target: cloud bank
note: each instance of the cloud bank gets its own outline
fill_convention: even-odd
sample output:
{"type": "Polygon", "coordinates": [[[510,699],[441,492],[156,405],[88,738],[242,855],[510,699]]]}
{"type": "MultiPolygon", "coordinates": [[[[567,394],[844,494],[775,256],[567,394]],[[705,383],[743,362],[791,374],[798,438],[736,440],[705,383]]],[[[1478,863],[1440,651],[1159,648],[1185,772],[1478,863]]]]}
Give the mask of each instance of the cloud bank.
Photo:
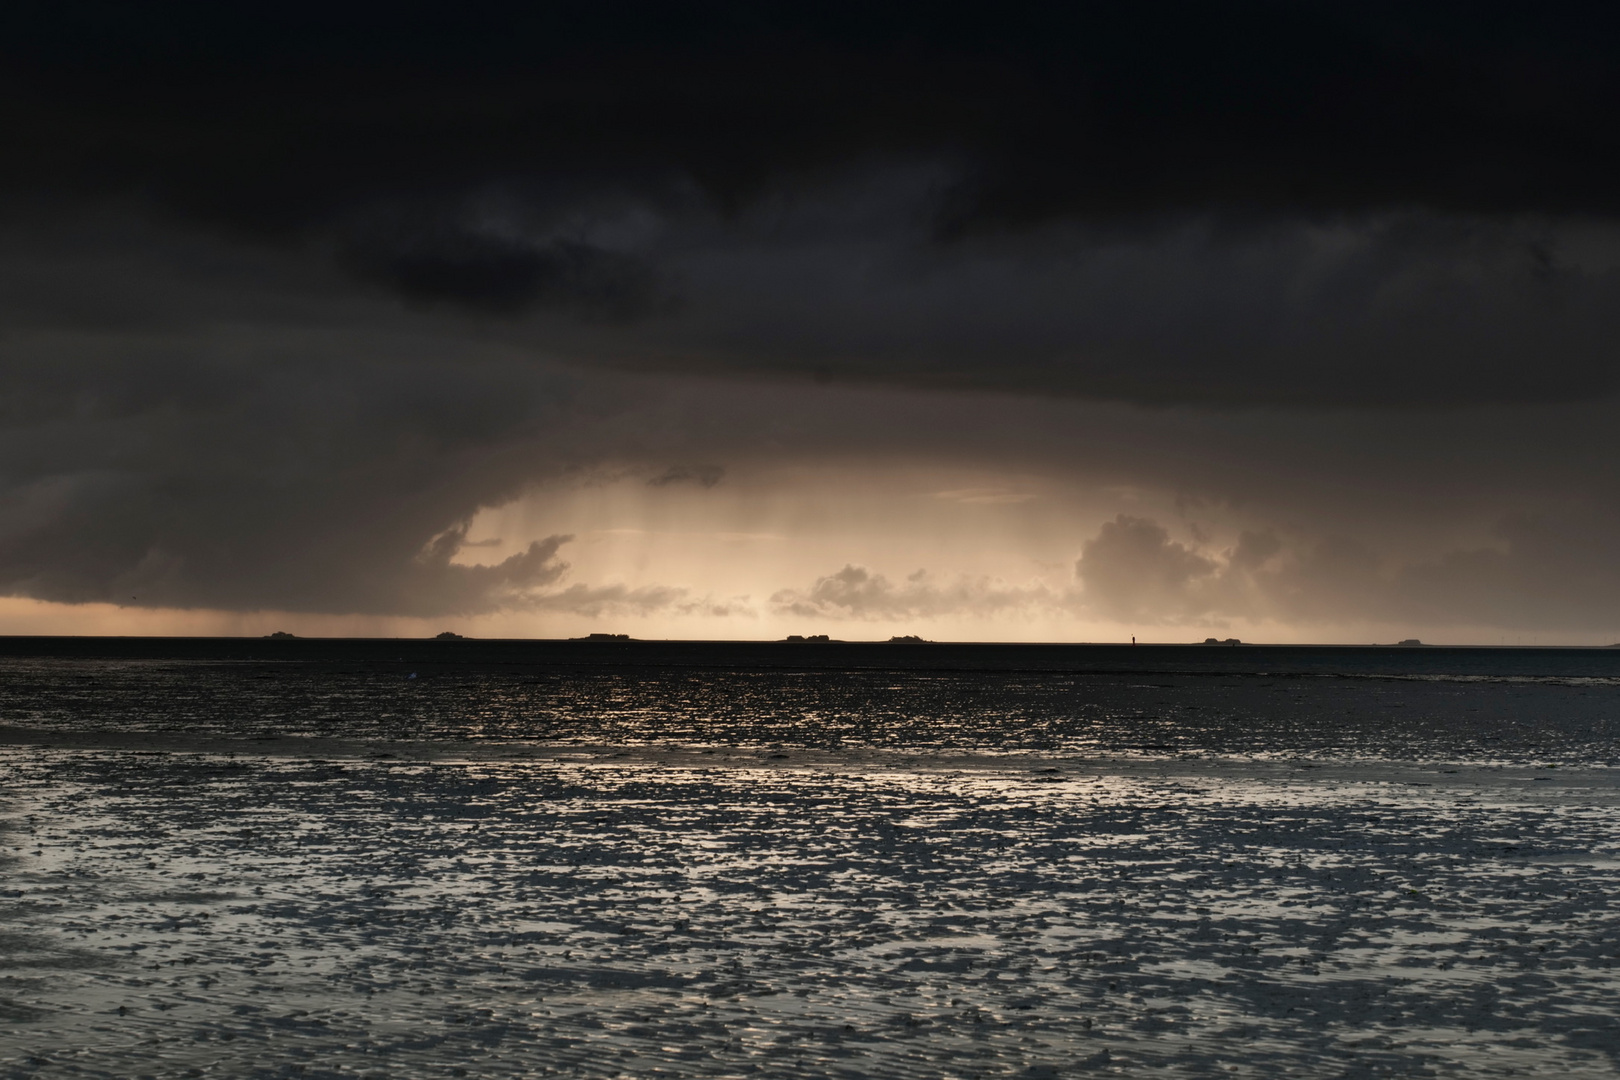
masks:
{"type": "Polygon", "coordinates": [[[887,461],[975,462],[1244,508],[1249,533],[1223,550],[1173,536],[1143,511],[1077,540],[1077,578],[1037,587],[988,578],[893,580],[860,566],[762,587],[773,611],[850,620],[1010,613],[1070,604],[1117,621],[1365,617],[1602,629],[1617,592],[1608,557],[1620,500],[1613,470],[1620,329],[1620,17],[1596,6],[1220,2],[984,6],[647,4],[151,4],[121,8],[69,1],[0,12],[0,592],[62,602],[431,616],[517,610],[615,613],[754,610],[683,586],[572,581],[559,554],[567,526],[493,567],[457,562],[468,520],[551,482],[612,466],[635,472],[650,490],[721,496],[738,465],[762,459],[875,467],[887,461]]]}
{"type": "Polygon", "coordinates": [[[1068,617],[1088,624],[1111,623],[1128,628],[1181,628],[1193,633],[1233,624],[1328,628],[1361,625],[1458,627],[1614,633],[1620,626],[1620,574],[1607,543],[1592,539],[1620,527],[1620,515],[1596,522],[1583,515],[1512,516],[1497,524],[1497,546],[1452,549],[1418,559],[1380,550],[1344,535],[1282,537],[1275,529],[1245,530],[1227,547],[1174,539],[1169,528],[1153,519],[1121,513],[1080,544],[1072,577],[1014,585],[984,576],[942,580],[920,570],[899,581],[853,563],[817,579],[807,588],[780,590],[769,599],[776,614],[829,622],[1007,621],[1068,617]]]}
{"type": "Polygon", "coordinates": [[[1614,631],[1620,624],[1620,571],[1603,536],[1613,536],[1620,517],[1593,520],[1589,515],[1512,516],[1497,524],[1498,546],[1448,550],[1429,558],[1402,561],[1345,536],[1329,536],[1289,544],[1272,531],[1244,532],[1235,545],[1212,556],[1171,539],[1167,528],[1152,520],[1121,515],[1084,544],[1074,570],[1086,608],[1122,623],[1196,626],[1227,618],[1309,625],[1360,622],[1614,631]]]}
{"type": "Polygon", "coordinates": [[[820,577],[807,590],[780,590],[769,599],[776,612],[817,619],[890,621],[964,615],[990,617],[1049,604],[1053,597],[1043,585],[1015,586],[986,577],[962,577],[946,583],[934,582],[925,571],[915,571],[899,584],[866,568],[850,564],[832,574],[820,577]]]}

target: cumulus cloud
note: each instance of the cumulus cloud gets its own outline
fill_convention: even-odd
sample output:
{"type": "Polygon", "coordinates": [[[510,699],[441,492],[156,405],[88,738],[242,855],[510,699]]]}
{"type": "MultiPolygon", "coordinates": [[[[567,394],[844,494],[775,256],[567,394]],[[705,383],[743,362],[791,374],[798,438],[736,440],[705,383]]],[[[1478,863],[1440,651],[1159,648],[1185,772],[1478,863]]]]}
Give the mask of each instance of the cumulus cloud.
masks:
{"type": "Polygon", "coordinates": [[[886,621],[947,616],[991,616],[1052,603],[1055,598],[1041,583],[1017,587],[989,577],[961,577],[945,583],[936,582],[924,571],[916,571],[899,583],[859,565],[848,564],[835,573],[818,578],[807,590],[779,590],[769,600],[779,613],[818,618],[886,621]]]}
{"type": "Polygon", "coordinates": [[[646,615],[680,605],[688,593],[686,589],[658,585],[631,587],[620,584],[596,586],[577,583],[559,591],[526,597],[522,606],[531,610],[566,612],[590,616],[611,615],[646,615]]]}
{"type": "MultiPolygon", "coordinates": [[[[1083,545],[1074,569],[1084,610],[1125,623],[1200,626],[1235,619],[1285,621],[1298,624],[1342,624],[1359,621],[1398,622],[1412,618],[1416,611],[1399,585],[1401,568],[1354,539],[1336,535],[1286,542],[1272,529],[1242,531],[1236,544],[1216,551],[1174,540],[1165,526],[1151,519],[1120,514],[1083,545]]],[[[1454,614],[1427,622],[1463,621],[1454,614]]]]}
{"type": "Polygon", "coordinates": [[[1167,529],[1151,520],[1122,515],[1103,526],[1098,536],[1086,542],[1075,569],[1089,603],[1101,614],[1126,622],[1146,616],[1154,620],[1200,614],[1209,609],[1212,601],[1204,594],[1206,585],[1216,576],[1217,563],[1170,539],[1167,529]]]}
{"type": "Polygon", "coordinates": [[[1307,627],[1341,627],[1353,625],[1501,627],[1567,632],[1620,633],[1620,574],[1605,537],[1620,533],[1620,515],[1588,507],[1536,515],[1514,514],[1498,523],[1496,546],[1458,547],[1420,558],[1382,550],[1343,534],[1310,536],[1268,528],[1241,530],[1234,544],[1212,548],[1205,537],[1177,541],[1166,526],[1150,518],[1120,514],[1082,544],[1072,584],[1035,581],[1021,586],[982,576],[939,580],[921,570],[899,581],[852,563],[804,588],[781,590],[769,598],[776,613],[825,620],[898,622],[941,617],[1053,616],[1117,622],[1125,625],[1212,628],[1240,621],[1307,627]]]}
{"type": "Polygon", "coordinates": [[[516,606],[524,610],[548,612],[563,612],[591,617],[618,616],[645,617],[662,613],[723,619],[736,618],[751,619],[759,616],[744,596],[718,600],[710,595],[694,596],[688,588],[655,584],[632,587],[621,583],[594,586],[576,582],[561,590],[525,595],[516,606]]]}
{"type": "Polygon", "coordinates": [[[1607,539],[1620,524],[1620,516],[1589,507],[1555,513],[1510,515],[1497,525],[1498,546],[1454,548],[1435,556],[1414,558],[1383,553],[1343,534],[1284,542],[1274,531],[1243,532],[1235,546],[1210,553],[1171,539],[1168,529],[1153,520],[1121,515],[1084,544],[1075,568],[1084,609],[1111,619],[1142,624],[1198,625],[1232,619],[1273,620],[1299,625],[1374,622],[1612,632],[1620,628],[1620,576],[1607,539]]]}

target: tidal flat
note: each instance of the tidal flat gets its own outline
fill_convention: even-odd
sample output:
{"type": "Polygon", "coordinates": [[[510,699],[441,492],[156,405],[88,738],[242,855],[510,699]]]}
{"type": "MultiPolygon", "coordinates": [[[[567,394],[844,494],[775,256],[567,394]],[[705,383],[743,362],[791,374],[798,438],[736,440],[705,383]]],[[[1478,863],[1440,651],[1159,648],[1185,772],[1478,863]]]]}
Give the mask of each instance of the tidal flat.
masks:
{"type": "MultiPolygon", "coordinates": [[[[1116,749],[1091,741],[963,746],[953,739],[667,739],[380,738],[372,728],[274,734],[263,703],[251,737],[232,737],[229,723],[68,723],[38,690],[11,695],[0,749],[0,1077],[1004,1077],[1106,1075],[1207,1076],[1613,1076],[1620,1071],[1620,909],[1620,770],[1571,760],[1597,753],[1329,753],[1273,739],[1271,749],[1116,749]]],[[[1586,736],[1546,722],[1527,747],[1573,746],[1586,736]]],[[[1577,683],[1588,717],[1601,716],[1609,684],[1577,683]]],[[[1490,690],[1464,682],[1444,698],[1466,713],[1490,690]]],[[[1419,705],[1431,684],[1390,684],[1419,705]]],[[[922,693],[947,707],[936,672],[922,693]]]]}

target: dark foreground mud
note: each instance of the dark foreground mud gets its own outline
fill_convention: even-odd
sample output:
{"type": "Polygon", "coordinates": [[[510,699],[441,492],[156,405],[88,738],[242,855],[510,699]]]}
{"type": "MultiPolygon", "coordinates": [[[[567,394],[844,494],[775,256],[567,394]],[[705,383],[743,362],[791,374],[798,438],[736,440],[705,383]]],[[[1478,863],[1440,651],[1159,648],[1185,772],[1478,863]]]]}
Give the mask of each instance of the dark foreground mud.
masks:
{"type": "Polygon", "coordinates": [[[460,755],[401,744],[102,739],[45,748],[35,734],[12,731],[0,759],[0,1077],[579,1077],[1232,1075],[1245,1076],[1615,1076],[1619,1047],[1620,791],[1608,770],[1243,760],[781,750],[511,746],[460,755]]]}

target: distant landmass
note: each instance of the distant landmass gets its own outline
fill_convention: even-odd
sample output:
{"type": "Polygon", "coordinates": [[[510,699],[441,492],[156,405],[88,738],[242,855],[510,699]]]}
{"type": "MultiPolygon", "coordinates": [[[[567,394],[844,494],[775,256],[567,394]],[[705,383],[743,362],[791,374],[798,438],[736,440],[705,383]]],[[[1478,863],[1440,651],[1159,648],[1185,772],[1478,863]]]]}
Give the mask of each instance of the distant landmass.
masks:
{"type": "Polygon", "coordinates": [[[577,641],[627,641],[632,640],[628,634],[598,633],[592,633],[583,637],[570,639],[577,641]]]}
{"type": "Polygon", "coordinates": [[[276,631],[264,636],[267,639],[294,639],[296,635],[282,631],[276,631]]]}
{"type": "Polygon", "coordinates": [[[450,631],[445,631],[435,635],[435,640],[465,640],[464,636],[450,631]]]}
{"type": "Polygon", "coordinates": [[[791,643],[827,643],[831,640],[829,636],[824,634],[806,636],[802,635],[788,635],[783,641],[791,643]]]}
{"type": "Polygon", "coordinates": [[[896,635],[889,638],[889,643],[894,644],[916,644],[931,643],[917,635],[896,635]]]}
{"type": "Polygon", "coordinates": [[[1203,644],[1208,645],[1219,645],[1236,646],[1242,644],[1241,640],[1236,638],[1220,639],[1210,637],[1205,639],[1203,644]]]}

